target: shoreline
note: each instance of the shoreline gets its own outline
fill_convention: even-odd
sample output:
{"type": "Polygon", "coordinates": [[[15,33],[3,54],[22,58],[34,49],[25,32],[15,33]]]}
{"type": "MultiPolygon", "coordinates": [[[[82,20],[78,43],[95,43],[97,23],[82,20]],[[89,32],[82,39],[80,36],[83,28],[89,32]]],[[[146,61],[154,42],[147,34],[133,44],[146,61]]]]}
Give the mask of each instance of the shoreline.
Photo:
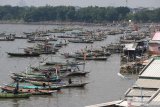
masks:
{"type": "Polygon", "coordinates": [[[109,26],[114,24],[110,22],[98,23],[94,23],[80,22],[67,22],[55,21],[51,21],[37,22],[30,22],[16,21],[0,21],[0,24],[18,24],[33,25],[72,25],[87,26],[109,26]]]}

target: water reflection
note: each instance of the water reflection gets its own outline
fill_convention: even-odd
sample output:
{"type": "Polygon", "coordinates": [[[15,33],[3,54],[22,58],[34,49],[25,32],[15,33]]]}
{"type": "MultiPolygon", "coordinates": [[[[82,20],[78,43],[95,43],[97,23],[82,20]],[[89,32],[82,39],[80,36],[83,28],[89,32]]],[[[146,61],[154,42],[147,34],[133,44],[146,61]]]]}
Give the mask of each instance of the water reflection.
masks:
{"type": "Polygon", "coordinates": [[[25,104],[26,101],[29,101],[29,99],[21,98],[17,98],[9,99],[11,98],[7,99],[9,98],[5,99],[0,99],[0,103],[1,105],[0,106],[3,107],[20,107],[24,104],[25,104]]]}
{"type": "Polygon", "coordinates": [[[13,104],[13,107],[19,107],[19,100],[18,99],[14,99],[12,100],[13,104]]]}

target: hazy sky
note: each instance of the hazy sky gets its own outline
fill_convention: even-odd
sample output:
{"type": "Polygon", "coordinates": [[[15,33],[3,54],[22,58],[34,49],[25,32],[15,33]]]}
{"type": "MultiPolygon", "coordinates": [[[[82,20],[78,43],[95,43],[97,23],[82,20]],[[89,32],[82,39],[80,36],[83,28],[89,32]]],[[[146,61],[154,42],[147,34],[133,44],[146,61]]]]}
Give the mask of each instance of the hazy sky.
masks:
{"type": "Polygon", "coordinates": [[[101,6],[105,7],[110,6],[116,6],[114,7],[121,6],[125,6],[127,5],[129,7],[157,7],[155,8],[160,7],[160,0],[128,0],[128,2],[126,5],[126,0],[0,0],[0,5],[13,5],[13,6],[17,5],[21,6],[25,5],[30,6],[43,6],[47,5],[56,6],[60,5],[73,6],[79,6],[81,7],[92,6],[90,5],[95,6],[101,6]]]}

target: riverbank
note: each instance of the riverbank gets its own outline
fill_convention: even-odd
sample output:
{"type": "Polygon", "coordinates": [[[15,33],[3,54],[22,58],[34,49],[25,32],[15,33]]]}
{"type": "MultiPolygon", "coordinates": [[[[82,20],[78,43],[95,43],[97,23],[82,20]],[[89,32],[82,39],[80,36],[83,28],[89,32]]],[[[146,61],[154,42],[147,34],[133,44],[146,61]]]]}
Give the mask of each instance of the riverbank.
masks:
{"type": "Polygon", "coordinates": [[[0,21],[0,24],[21,24],[25,25],[23,24],[30,25],[72,25],[87,26],[112,26],[118,24],[118,23],[105,22],[103,23],[94,23],[80,22],[71,22],[67,21],[69,22],[61,21],[49,21],[35,22],[31,22],[17,21],[0,21]]]}

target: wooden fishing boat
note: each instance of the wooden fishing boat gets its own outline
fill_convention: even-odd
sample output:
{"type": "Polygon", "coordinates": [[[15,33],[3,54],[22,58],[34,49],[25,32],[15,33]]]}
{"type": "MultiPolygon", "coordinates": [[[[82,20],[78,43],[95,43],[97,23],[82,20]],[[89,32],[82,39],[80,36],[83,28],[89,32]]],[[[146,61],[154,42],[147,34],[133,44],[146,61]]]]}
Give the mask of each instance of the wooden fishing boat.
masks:
{"type": "MultiPolygon", "coordinates": [[[[94,50],[87,50],[86,53],[86,57],[97,57],[110,56],[112,54],[110,52],[106,52],[102,51],[98,50],[100,51],[96,50],[98,51],[94,50]]],[[[82,52],[75,52],[77,58],[78,57],[84,57],[84,53],[82,52]]]]}
{"type": "Polygon", "coordinates": [[[61,55],[62,55],[66,58],[74,58],[78,56],[77,54],[65,53],[61,53],[61,55]]]}
{"type": "Polygon", "coordinates": [[[102,60],[106,61],[107,59],[107,57],[94,57],[93,60],[101,60],[102,62],[102,60]]]}
{"type": "Polygon", "coordinates": [[[0,98],[28,98],[32,95],[31,94],[25,93],[18,94],[8,93],[0,93],[0,98]]]}
{"type": "Polygon", "coordinates": [[[105,39],[103,38],[99,38],[101,37],[97,38],[99,37],[95,38],[97,37],[93,38],[94,41],[101,41],[105,39]]]}
{"type": "Polygon", "coordinates": [[[25,74],[30,75],[34,75],[39,76],[43,76],[46,75],[40,72],[29,72],[25,73],[27,72],[22,72],[22,74],[27,75],[25,74]]]}
{"type": "Polygon", "coordinates": [[[60,35],[56,37],[60,38],[78,38],[76,36],[70,35],[60,35]]]}
{"type": "Polygon", "coordinates": [[[65,75],[65,77],[72,76],[84,76],[90,72],[82,71],[72,71],[74,72],[70,72],[65,75]]]}
{"type": "MultiPolygon", "coordinates": [[[[106,61],[107,59],[107,57],[86,57],[85,60],[101,60],[102,62],[102,60],[106,61]]],[[[76,57],[76,60],[84,60],[84,57],[76,57]]]]}
{"type": "Polygon", "coordinates": [[[54,47],[59,47],[66,46],[70,43],[59,43],[54,45],[56,46],[54,47]]]}
{"type": "Polygon", "coordinates": [[[83,82],[85,83],[74,83],[63,85],[62,88],[66,88],[75,87],[83,87],[89,83],[87,82],[83,82]]]}
{"type": "Polygon", "coordinates": [[[53,50],[47,51],[42,51],[41,49],[40,53],[43,54],[55,54],[57,53],[53,50]]]}
{"type": "Polygon", "coordinates": [[[32,78],[37,78],[38,79],[43,78],[41,79],[46,79],[48,75],[50,78],[48,79],[57,79],[57,76],[56,75],[52,75],[51,73],[51,75],[47,74],[44,74],[40,73],[42,74],[38,73],[40,74],[36,73],[29,74],[27,73],[11,73],[15,76],[19,77],[32,78]]]}
{"type": "Polygon", "coordinates": [[[32,80],[37,81],[35,80],[40,81],[45,81],[43,82],[47,81],[48,83],[48,81],[57,82],[58,81],[59,83],[60,79],[58,78],[57,77],[57,76],[53,74],[54,75],[50,74],[52,75],[46,74],[38,74],[34,73],[36,74],[30,74],[32,75],[25,73],[11,73],[13,74],[12,79],[16,80],[17,77],[21,82],[23,82],[28,80],[32,80]]]}
{"type": "Polygon", "coordinates": [[[102,50],[103,49],[112,53],[119,53],[123,52],[124,45],[119,43],[113,43],[115,44],[110,44],[107,46],[102,46],[102,50]]]}
{"type": "Polygon", "coordinates": [[[44,77],[46,75],[44,73],[38,72],[30,72],[24,73],[26,72],[23,72],[19,73],[11,73],[18,76],[20,73],[20,77],[22,75],[23,76],[27,76],[25,75],[32,77],[44,77]]]}
{"type": "Polygon", "coordinates": [[[31,52],[29,51],[34,52],[35,52],[43,54],[55,54],[57,52],[57,48],[55,49],[54,45],[50,43],[46,42],[44,43],[37,43],[36,46],[32,47],[30,47],[24,48],[24,52],[31,52]]]}
{"type": "Polygon", "coordinates": [[[70,42],[73,43],[93,43],[94,41],[93,40],[81,39],[75,39],[71,40],[67,40],[70,42]]]}
{"type": "Polygon", "coordinates": [[[49,37],[36,37],[34,38],[28,38],[28,41],[57,41],[58,39],[57,38],[49,37]]]}
{"type": "MultiPolygon", "coordinates": [[[[56,67],[42,67],[40,68],[36,67],[32,67],[30,68],[34,71],[32,72],[42,72],[40,71],[45,72],[51,71],[52,72],[56,71],[56,67]]],[[[59,69],[59,72],[62,72],[71,71],[71,68],[69,67],[63,67],[59,69]]]]}
{"type": "Polygon", "coordinates": [[[54,83],[50,82],[38,81],[27,80],[26,82],[30,83],[36,86],[43,86],[45,83],[46,86],[50,86],[54,83]]]}
{"type": "MultiPolygon", "coordinates": [[[[82,71],[71,71],[64,73],[62,72],[60,76],[59,74],[59,78],[66,78],[72,76],[84,76],[90,72],[82,71]]],[[[23,73],[11,73],[15,76],[18,76],[20,78],[24,78],[22,77],[27,78],[25,77],[34,78],[46,78],[45,75],[46,74],[38,73],[40,74],[34,73],[29,73],[31,74],[23,73]]],[[[51,75],[51,79],[52,77],[56,78],[56,76],[55,75],[51,75]]],[[[32,80],[26,79],[23,81],[30,81],[32,80]]],[[[59,81],[52,81],[52,83],[55,82],[53,83],[57,82],[61,82],[59,81]]],[[[33,81],[35,81],[34,79],[33,81]]]]}
{"type": "Polygon", "coordinates": [[[4,35],[0,37],[0,41],[14,41],[15,40],[14,36],[16,36],[14,34],[6,35],[4,33],[4,35]]]}
{"type": "MultiPolygon", "coordinates": [[[[45,82],[33,81],[30,81],[30,83],[31,83],[38,86],[42,86],[44,82],[48,88],[48,86],[53,87],[55,85],[59,86],[61,88],[74,87],[84,87],[87,83],[88,85],[88,82],[80,83],[73,83],[71,84],[59,82],[60,83],[55,83],[47,82],[49,83],[45,82]]],[[[52,89],[52,88],[51,87],[51,89],[52,89]]]]}
{"type": "MultiPolygon", "coordinates": [[[[44,86],[39,86],[29,85],[23,84],[25,85],[19,85],[19,88],[22,89],[34,89],[38,88],[40,90],[60,90],[61,88],[62,87],[57,85],[47,86],[48,85],[44,86]]],[[[16,84],[9,84],[7,85],[6,86],[6,87],[10,87],[15,88],[16,86],[16,84]]]]}
{"type": "Polygon", "coordinates": [[[8,55],[16,57],[39,57],[41,55],[38,53],[15,53],[7,52],[8,55]]]}
{"type": "Polygon", "coordinates": [[[27,77],[38,78],[42,78],[46,76],[43,74],[40,75],[40,74],[35,75],[37,74],[34,75],[30,75],[26,73],[11,73],[15,76],[22,77],[27,77]]]}
{"type": "Polygon", "coordinates": [[[55,62],[51,61],[53,62],[46,62],[45,65],[66,65],[66,63],[62,62],[55,62]]]}
{"type": "Polygon", "coordinates": [[[39,81],[35,81],[27,80],[29,81],[25,81],[32,84],[36,86],[43,86],[45,83],[45,86],[51,86],[55,85],[56,86],[60,86],[66,84],[63,82],[49,82],[39,81]]]}
{"type": "MultiPolygon", "coordinates": [[[[70,76],[84,76],[90,72],[85,71],[81,71],[77,68],[73,69],[75,70],[68,71],[64,71],[66,72],[60,71],[59,73],[61,74],[58,74],[58,77],[61,79],[66,78],[70,76]]],[[[37,78],[39,82],[41,80],[38,78],[44,78],[44,81],[46,79],[46,75],[49,75],[47,72],[42,72],[38,74],[36,73],[32,73],[28,74],[24,73],[14,73],[15,77],[16,76],[24,77],[37,78]]],[[[53,72],[50,74],[50,78],[57,78],[56,72],[53,72]]],[[[35,81],[37,79],[30,79],[31,80],[35,81]]],[[[56,81],[50,81],[53,82],[58,82],[56,81]]],[[[29,80],[29,79],[28,79],[27,79],[24,81],[29,80]]],[[[42,80],[43,82],[43,79],[42,80]]]]}
{"type": "MultiPolygon", "coordinates": [[[[18,93],[22,94],[23,93],[28,93],[34,95],[49,95],[55,92],[58,92],[54,90],[45,90],[36,88],[34,89],[27,89],[19,88],[18,93]]],[[[15,88],[14,87],[6,86],[5,87],[1,87],[2,90],[8,93],[13,93],[13,92],[15,88]]]]}
{"type": "Polygon", "coordinates": [[[74,61],[70,61],[66,62],[46,62],[45,65],[58,65],[67,66],[71,66],[82,65],[86,64],[84,62],[74,61]]]}
{"type": "Polygon", "coordinates": [[[48,50],[37,48],[31,47],[27,47],[29,48],[26,48],[25,47],[24,52],[30,52],[31,51],[36,52],[42,54],[56,54],[57,51],[53,50],[55,49],[53,48],[49,50],[48,48],[48,50]]]}
{"type": "Polygon", "coordinates": [[[0,38],[0,41],[14,41],[16,39],[10,39],[0,38]]]}
{"type": "Polygon", "coordinates": [[[20,82],[22,82],[28,80],[40,81],[51,82],[61,81],[61,79],[59,78],[39,78],[29,77],[25,77],[15,76],[11,75],[10,77],[14,80],[16,81],[18,78],[20,82]]]}
{"type": "Polygon", "coordinates": [[[25,36],[15,36],[15,39],[27,39],[27,37],[25,36]]]}

